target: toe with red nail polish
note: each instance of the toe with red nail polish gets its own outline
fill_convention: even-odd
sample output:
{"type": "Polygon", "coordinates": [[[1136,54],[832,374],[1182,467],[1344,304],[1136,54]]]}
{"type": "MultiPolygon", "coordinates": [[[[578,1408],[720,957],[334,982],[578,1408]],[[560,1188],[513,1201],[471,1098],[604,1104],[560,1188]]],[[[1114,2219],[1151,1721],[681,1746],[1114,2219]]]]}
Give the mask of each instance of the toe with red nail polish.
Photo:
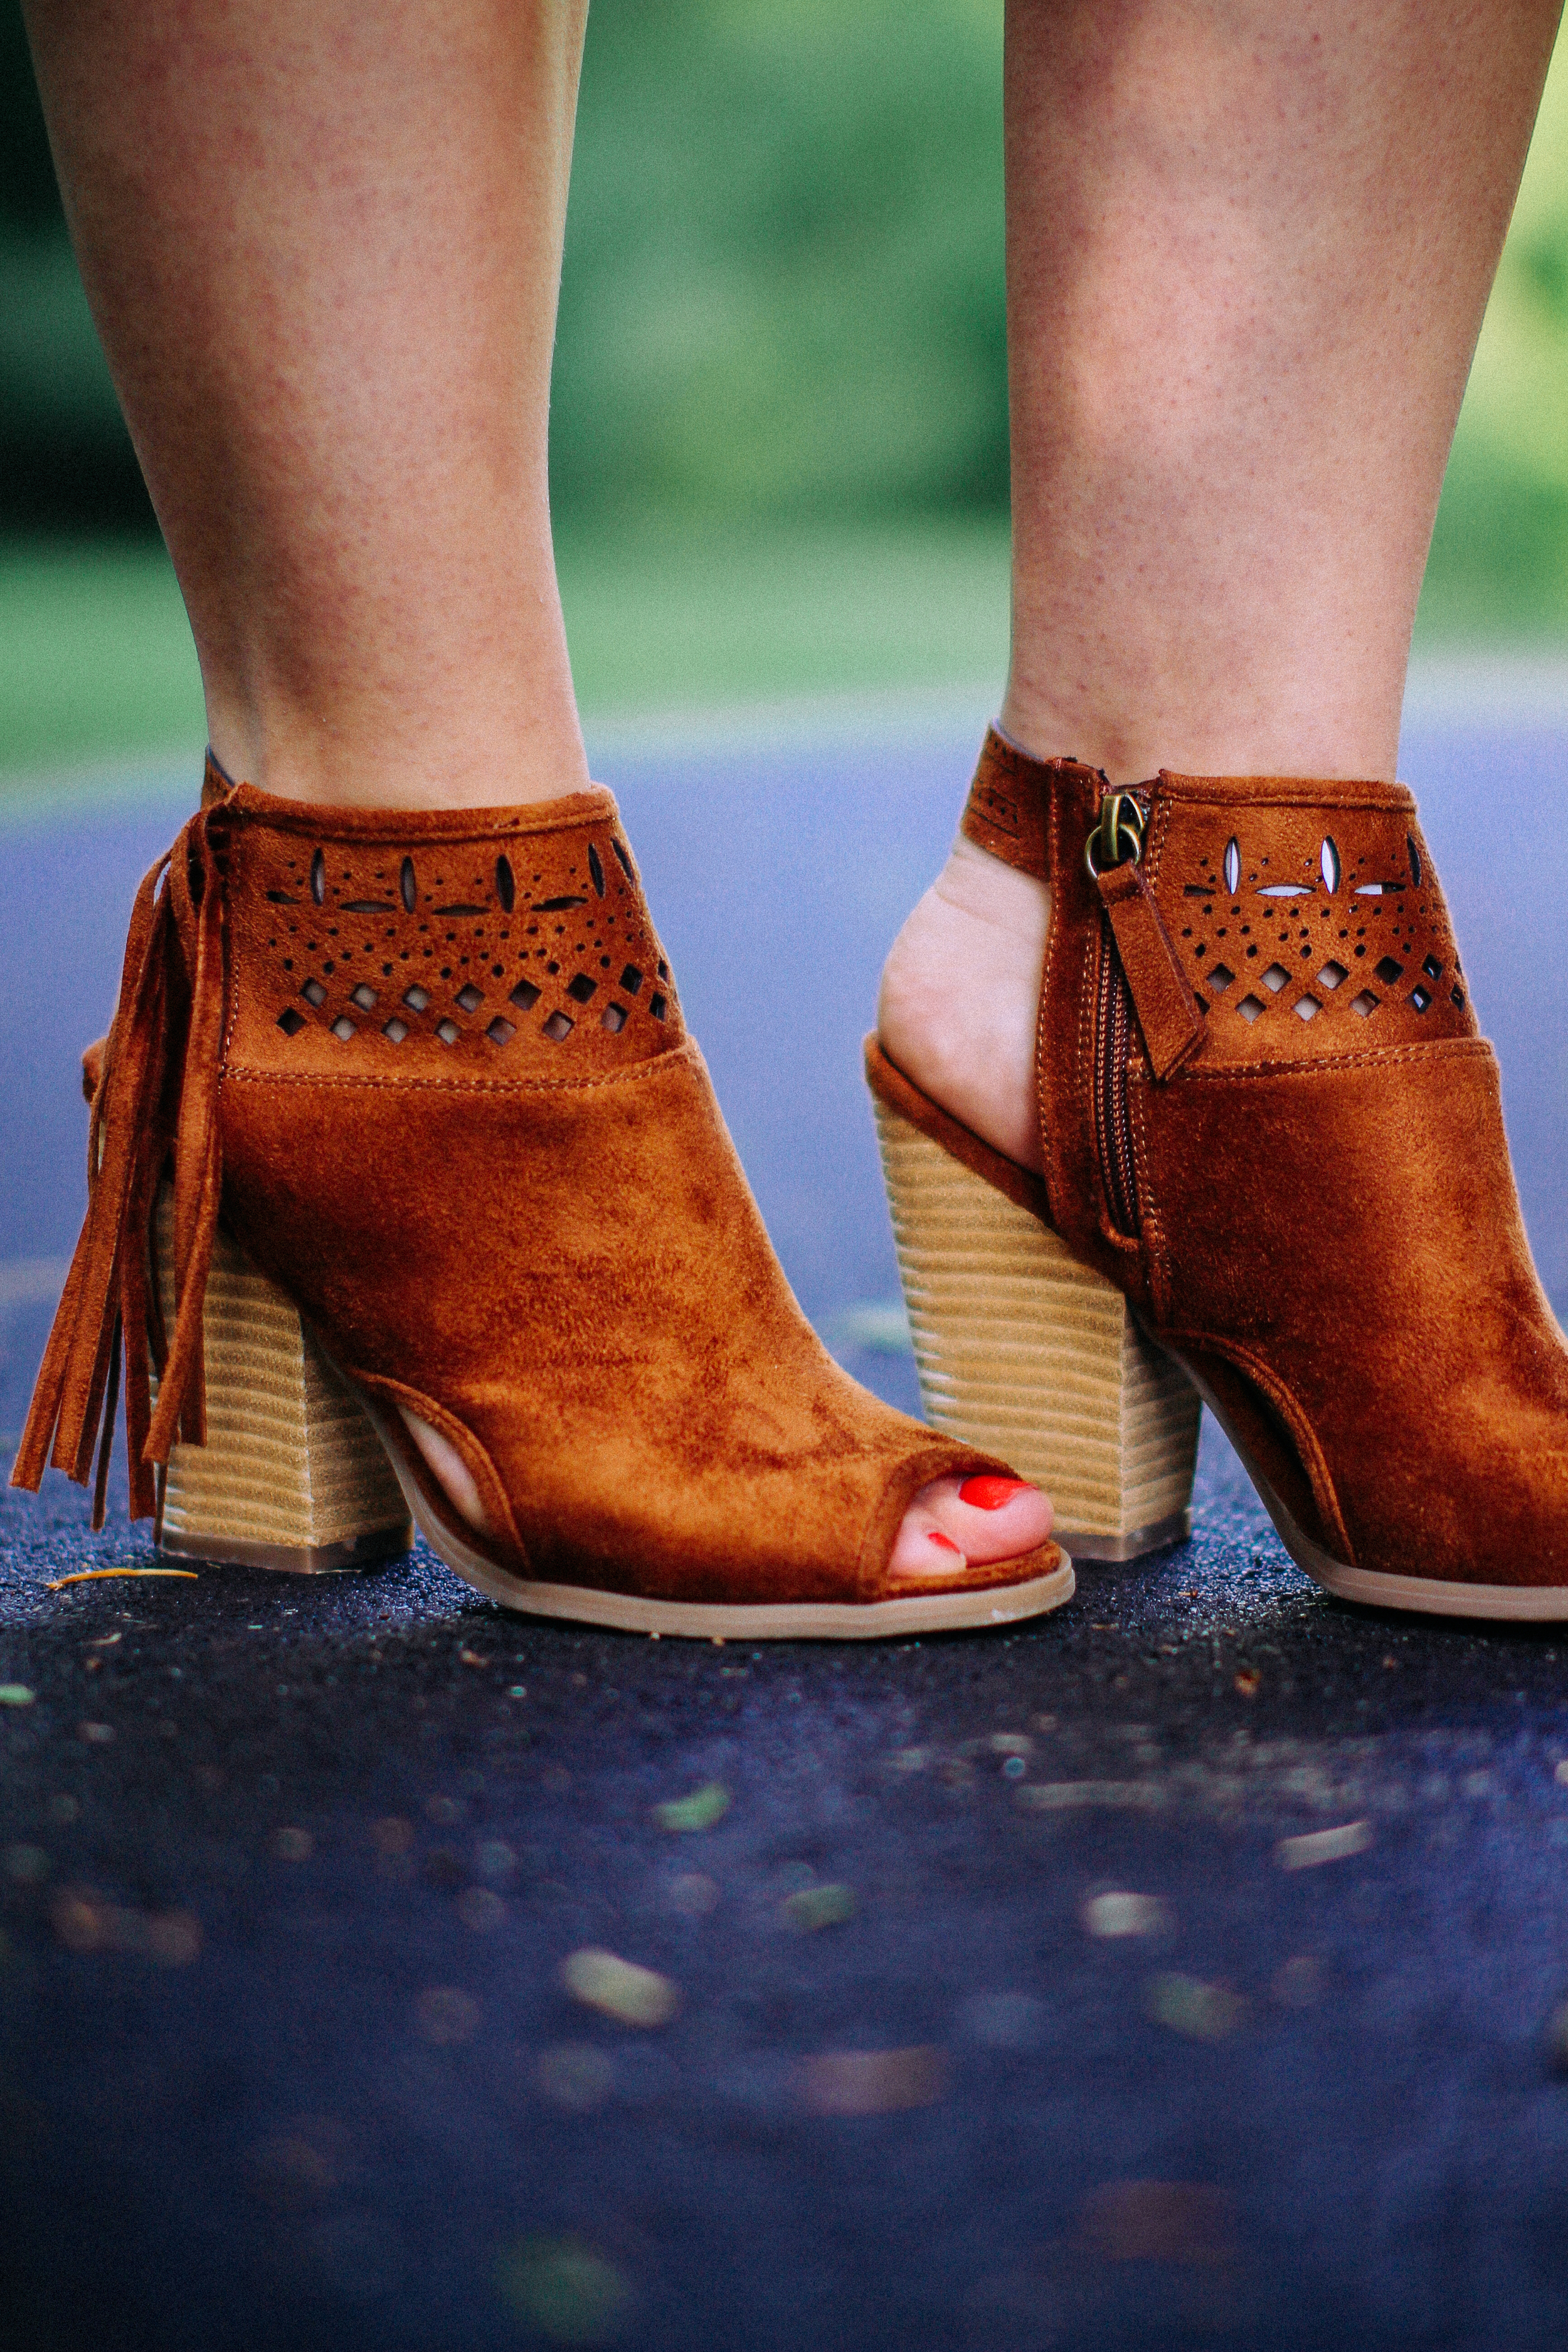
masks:
{"type": "Polygon", "coordinates": [[[952,1575],[963,1565],[987,1565],[1023,1555],[1047,1540],[1052,1517],[1050,1501],[1039,1489],[1016,1476],[993,1473],[940,1479],[922,1490],[907,1512],[889,1565],[899,1576],[952,1575]]]}
{"type": "Polygon", "coordinates": [[[1026,1481],[1012,1476],[991,1474],[980,1474],[964,1478],[958,1486],[958,1498],[970,1507],[989,1512],[1001,1509],[1019,1496],[1034,1491],[1026,1481]]]}

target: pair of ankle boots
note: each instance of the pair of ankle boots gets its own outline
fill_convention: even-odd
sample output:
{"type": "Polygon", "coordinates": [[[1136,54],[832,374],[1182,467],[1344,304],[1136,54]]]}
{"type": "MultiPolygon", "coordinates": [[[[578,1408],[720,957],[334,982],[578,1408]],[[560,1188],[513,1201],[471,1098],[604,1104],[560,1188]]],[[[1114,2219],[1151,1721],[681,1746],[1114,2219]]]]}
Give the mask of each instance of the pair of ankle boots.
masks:
{"type": "Polygon", "coordinates": [[[1049,887],[1037,1059],[1044,1177],[1003,1158],[928,1098],[868,1040],[867,1056],[930,1429],[880,1406],[825,1356],[782,1279],[689,1035],[612,797],[595,791],[538,807],[416,814],[317,808],[209,778],[203,805],[139,893],[113,1028],[89,1060],[90,1203],[12,1478],[35,1488],[48,1461],[102,1489],[122,1376],[133,1513],[154,1515],[166,1550],[283,1567],[345,1567],[403,1549],[411,1517],[452,1567],[509,1606],[648,1632],[759,1637],[893,1633],[1016,1622],[1069,1597],[1072,1556],[1132,1558],[1186,1531],[1200,1397],[1232,1437],[1292,1558],[1343,1598],[1500,1619],[1568,1616],[1568,1354],[1533,1272],[1507,1156],[1494,1055],[1478,1034],[1442,896],[1409,793],[1394,784],[1160,776],[1130,793],[1074,761],[1035,761],[991,734],[963,819],[969,838],[1049,887]],[[907,1505],[931,1479],[1012,1466],[1053,1493],[1061,1543],[946,1577],[895,1580],[888,1562],[907,1505]],[[405,1409],[447,1440],[474,1484],[483,1525],[457,1514],[406,1430],[405,1409]]]}

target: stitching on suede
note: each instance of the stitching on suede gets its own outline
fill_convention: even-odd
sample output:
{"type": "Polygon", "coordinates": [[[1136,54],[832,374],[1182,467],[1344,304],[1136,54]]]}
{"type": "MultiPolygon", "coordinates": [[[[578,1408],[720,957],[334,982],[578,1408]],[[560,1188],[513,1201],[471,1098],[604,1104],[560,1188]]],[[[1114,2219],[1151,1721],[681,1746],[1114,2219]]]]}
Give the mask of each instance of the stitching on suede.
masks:
{"type": "Polygon", "coordinates": [[[1171,1336],[1178,1349],[1182,1337],[1190,1337],[1198,1346],[1208,1348],[1254,1380],[1283,1418],[1299,1450],[1303,1450],[1303,1461],[1318,1507],[1324,1510],[1323,1498],[1312,1478],[1314,1467],[1330,1499],[1325,1514],[1343,1548],[1347,1565],[1355,1565],[1353,1547],[1338,1496],[1337,1488],[1314,1426],[1293,1391],[1270,1363],[1244,1343],[1210,1334],[1194,1331],[1171,1336]]]}
{"type": "Polygon", "coordinates": [[[1216,779],[1185,778],[1163,771],[1159,782],[1162,792],[1189,807],[1209,807],[1230,810],[1253,807],[1312,809],[1330,808],[1398,814],[1413,813],[1416,805],[1414,794],[1405,786],[1369,783],[1360,792],[1345,782],[1307,781],[1304,789],[1248,792],[1228,795],[1212,791],[1216,779]]]}
{"type": "Polygon", "coordinates": [[[556,803],[539,805],[558,810],[579,803],[573,813],[530,821],[510,811],[352,810],[280,800],[277,809],[243,807],[232,812],[239,828],[320,835],[332,841],[399,840],[405,836],[453,845],[498,837],[531,837],[621,820],[617,802],[606,787],[593,787],[586,793],[562,795],[556,803]]]}
{"type": "MultiPolygon", "coordinates": [[[[504,1541],[509,1537],[526,1569],[529,1556],[504,1484],[488,1450],[470,1428],[432,1397],[390,1376],[358,1372],[346,1375],[352,1382],[359,1384],[395,1411],[405,1404],[447,1439],[462,1458],[465,1444],[479,1460],[493,1493],[480,1498],[492,1512],[498,1500],[504,1523],[500,1531],[504,1541]]],[[[484,1533],[471,1526],[448,1495],[446,1501],[471,1543],[483,1547],[484,1533]]],[[[438,1488],[442,1484],[426,1460],[425,1466],[438,1488]]],[[[408,1443],[420,1452],[411,1432],[404,1430],[408,1443]]]]}
{"type": "MultiPolygon", "coordinates": [[[[1047,1007],[1059,943],[1059,923],[1050,920],[1037,1016],[1035,1053],[1035,1086],[1037,1121],[1041,1136],[1043,1163],[1047,1175],[1047,1199],[1055,1217],[1057,1206],[1050,1201],[1049,1171],[1052,1160],[1056,1106],[1051,1097],[1047,1034],[1047,1007]]],[[[1058,801],[1055,793],[1047,797],[1042,830],[1045,842],[1047,892],[1057,900],[1056,877],[1058,868],[1058,801]]]]}
{"type": "Polygon", "coordinates": [[[1157,1313],[1167,1311],[1172,1291],[1170,1255],[1161,1210],[1154,1190],[1149,1159],[1145,1097],[1130,1094],[1129,1101],[1134,1153],[1139,1175],[1141,1204],[1141,1232],[1146,1254],[1146,1279],[1157,1313]]]}
{"type": "Polygon", "coordinates": [[[1404,1047],[1373,1049],[1303,1062],[1273,1062],[1220,1066],[1184,1068],[1165,1084],[1284,1077],[1307,1077],[1365,1066],[1392,1066],[1445,1056],[1493,1059],[1492,1048],[1485,1038],[1442,1039],[1404,1047]]]}
{"type": "Polygon", "coordinates": [[[690,1063],[696,1058],[694,1045],[683,1044],[644,1062],[617,1070],[576,1078],[529,1081],[447,1079],[278,1072],[253,1066],[231,1066],[226,1075],[236,1082],[349,1090],[434,1091],[453,1094],[533,1095],[590,1090],[632,1082],[655,1075],[676,1062],[690,1063]]]}
{"type": "Polygon", "coordinates": [[[1148,887],[1152,893],[1156,889],[1161,863],[1173,817],[1173,808],[1170,798],[1156,793],[1153,803],[1155,824],[1152,845],[1146,850],[1142,861],[1148,887]]]}

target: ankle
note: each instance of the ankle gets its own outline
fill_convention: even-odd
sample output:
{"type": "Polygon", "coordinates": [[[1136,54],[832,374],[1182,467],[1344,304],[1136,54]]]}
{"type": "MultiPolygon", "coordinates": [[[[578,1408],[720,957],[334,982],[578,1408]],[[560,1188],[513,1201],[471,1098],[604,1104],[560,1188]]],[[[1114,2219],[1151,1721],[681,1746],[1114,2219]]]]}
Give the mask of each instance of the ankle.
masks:
{"type": "Polygon", "coordinates": [[[1040,1169],[1041,1156],[1035,1079],[1035,1047],[1040,981],[1049,919],[1049,894],[1045,886],[959,836],[940,876],[909,916],[886,961],[879,1000],[878,1033],[884,1050],[911,1081],[986,1141],[1022,1165],[1040,1169]]]}
{"type": "Polygon", "coordinates": [[[509,806],[548,801],[587,788],[590,779],[568,671],[531,694],[426,692],[415,707],[369,689],[331,712],[238,705],[209,693],[209,741],[226,774],[279,797],[320,805],[416,810],[509,806]]]}

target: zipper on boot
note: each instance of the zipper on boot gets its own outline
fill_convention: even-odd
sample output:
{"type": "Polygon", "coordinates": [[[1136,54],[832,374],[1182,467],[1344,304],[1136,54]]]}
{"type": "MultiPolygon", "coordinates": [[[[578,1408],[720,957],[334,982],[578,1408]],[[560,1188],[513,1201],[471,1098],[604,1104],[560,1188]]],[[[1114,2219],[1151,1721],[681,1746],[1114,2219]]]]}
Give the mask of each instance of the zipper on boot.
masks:
{"type": "Polygon", "coordinates": [[[1140,1234],[1136,1177],[1131,1136],[1127,1068],[1131,1024],[1131,996],[1108,918],[1103,919],[1095,1034],[1095,1095],[1098,1138],[1102,1179],[1115,1230],[1130,1239],[1140,1234]]]}
{"type": "MultiPolygon", "coordinates": [[[[1094,1046],[1094,1096],[1098,1142],[1102,1181],[1115,1229],[1129,1239],[1139,1237],[1137,1187],[1131,1139],[1127,1070],[1131,1010],[1131,995],[1109,913],[1102,916],[1094,1046]]],[[[1098,883],[1101,873],[1141,859],[1147,812],[1132,793],[1109,791],[1103,796],[1098,820],[1085,845],[1085,863],[1090,877],[1098,883]]]]}
{"type": "Polygon", "coordinates": [[[1141,1228],[1131,1122],[1128,1062],[1133,1013],[1152,1077],[1169,1079],[1197,1050],[1205,1035],[1204,1018],[1141,867],[1148,811],[1139,797],[1128,792],[1107,792],[1085,845],[1085,864],[1101,899],[1103,914],[1096,1022],[1094,1090],[1101,1174],[1114,1227],[1123,1237],[1136,1239],[1141,1228]]]}

